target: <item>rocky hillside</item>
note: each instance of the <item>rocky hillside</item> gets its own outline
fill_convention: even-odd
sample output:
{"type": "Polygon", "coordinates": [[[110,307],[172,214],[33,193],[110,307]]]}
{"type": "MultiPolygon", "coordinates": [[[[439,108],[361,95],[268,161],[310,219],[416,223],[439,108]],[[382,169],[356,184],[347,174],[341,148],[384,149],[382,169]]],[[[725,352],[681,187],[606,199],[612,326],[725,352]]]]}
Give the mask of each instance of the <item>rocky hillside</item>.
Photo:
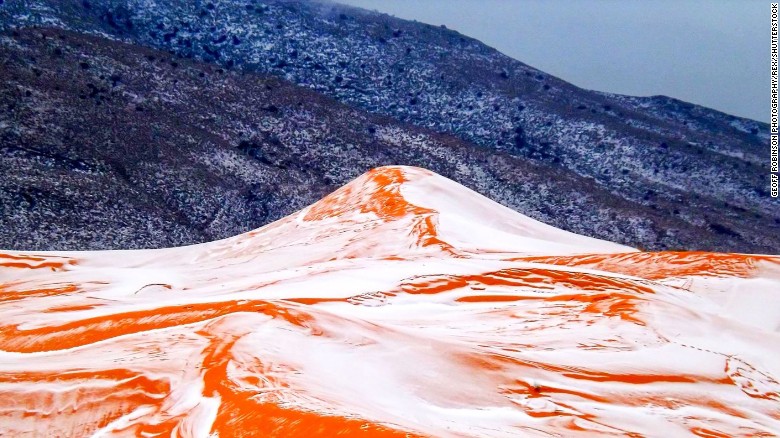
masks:
{"type": "Polygon", "coordinates": [[[383,164],[411,164],[429,167],[530,216],[575,232],[651,249],[679,248],[780,253],[780,203],[770,198],[763,166],[768,125],[727,115],[665,97],[637,98],[584,91],[503,55],[481,43],[450,30],[329,3],[286,1],[59,1],[27,0],[0,4],[0,25],[4,30],[2,60],[2,98],[9,109],[1,114],[2,162],[11,177],[3,180],[4,248],[96,248],[155,246],[194,242],[235,234],[287,214],[368,168],[383,164]],[[57,164],[60,156],[101,165],[93,171],[57,164]]]}

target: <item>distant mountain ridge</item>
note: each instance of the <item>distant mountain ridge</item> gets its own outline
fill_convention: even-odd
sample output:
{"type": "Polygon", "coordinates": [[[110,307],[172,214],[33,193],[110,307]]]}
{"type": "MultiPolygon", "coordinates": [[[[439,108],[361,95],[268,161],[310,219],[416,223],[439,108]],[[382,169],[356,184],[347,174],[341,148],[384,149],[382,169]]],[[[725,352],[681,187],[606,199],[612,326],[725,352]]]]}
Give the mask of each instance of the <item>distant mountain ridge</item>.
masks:
{"type": "MultiPolygon", "coordinates": [[[[764,157],[768,125],[734,117],[665,97],[639,98],[585,91],[507,57],[474,40],[449,30],[331,3],[288,1],[224,1],[216,2],[109,1],[105,2],[28,0],[0,5],[0,22],[6,31],[32,26],[57,27],[169,51],[182,58],[192,58],[240,72],[276,75],[371,113],[385,115],[428,130],[426,135],[449,134],[485,151],[483,163],[465,157],[456,164],[494,175],[475,185],[466,177],[433,168],[523,213],[571,231],[651,249],[677,248],[780,253],[780,202],[769,197],[764,157]],[[490,154],[499,154],[499,161],[517,163],[513,157],[535,163],[535,171],[552,180],[549,186],[533,190],[516,179],[535,180],[535,176],[510,175],[519,169],[495,162],[490,154]],[[570,199],[557,205],[548,203],[554,195],[570,199]]],[[[162,238],[136,239],[129,236],[85,247],[153,246],[171,243],[162,238]]],[[[255,154],[273,145],[264,139],[257,140],[260,129],[244,127],[255,143],[243,146],[255,154]]],[[[367,141],[398,143],[400,138],[374,128],[367,141]]],[[[176,242],[202,241],[189,225],[176,242]]],[[[394,163],[373,160],[372,164],[423,164],[411,153],[406,161],[394,163]]],[[[248,228],[246,215],[226,215],[225,221],[236,220],[248,228]]],[[[5,244],[19,249],[27,243],[17,238],[5,244]]],[[[274,216],[256,215],[252,228],[274,216]]],[[[367,168],[343,170],[353,177],[367,168]]],[[[16,225],[23,236],[32,225],[16,225]]],[[[345,183],[345,176],[337,176],[332,183],[345,183]]],[[[208,237],[227,237],[217,231],[208,237]]],[[[279,206],[279,214],[293,211],[279,206]]],[[[365,156],[365,147],[354,153],[365,156]]],[[[63,64],[60,69],[79,68],[63,64]]],[[[168,77],[179,75],[173,68],[168,77]]]]}

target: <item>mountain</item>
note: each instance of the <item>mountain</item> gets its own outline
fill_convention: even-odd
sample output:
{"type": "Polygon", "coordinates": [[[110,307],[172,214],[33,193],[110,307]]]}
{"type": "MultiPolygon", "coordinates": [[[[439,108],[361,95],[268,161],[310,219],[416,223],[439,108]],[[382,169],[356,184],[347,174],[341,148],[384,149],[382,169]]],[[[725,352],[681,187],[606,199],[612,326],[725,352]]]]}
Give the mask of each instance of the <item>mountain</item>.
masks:
{"type": "MultiPolygon", "coordinates": [[[[570,231],[650,249],[675,248],[774,253],[780,249],[780,201],[769,197],[765,155],[769,126],[660,96],[639,98],[583,90],[512,59],[458,32],[331,3],[291,1],[244,1],[196,2],[143,0],[77,1],[24,0],[0,4],[0,29],[4,29],[3,94],[9,108],[3,122],[3,161],[16,182],[3,184],[4,224],[10,232],[1,244],[9,248],[132,248],[201,242],[248,230],[290,213],[373,166],[388,164],[410,164],[433,168],[511,208],[570,231]],[[173,154],[183,167],[197,167],[205,176],[145,161],[103,166],[103,176],[124,181],[107,189],[72,171],[41,169],[40,154],[78,156],[78,160],[99,162],[116,147],[122,150],[159,149],[142,154],[173,154]],[[195,144],[209,154],[225,153],[215,143],[278,157],[268,162],[309,168],[303,180],[298,173],[266,170],[259,176],[248,160],[238,160],[251,181],[216,182],[211,164],[193,163],[178,152],[195,144]],[[288,109],[262,101],[270,94],[247,84],[270,80],[269,75],[283,79],[278,87],[295,94],[301,118],[289,121],[288,109]],[[164,112],[147,117],[113,107],[119,103],[139,106],[130,76],[146,80],[134,86],[156,90],[153,104],[164,112]],[[315,131],[287,132],[293,122],[354,141],[351,152],[328,152],[315,131]],[[436,149],[450,162],[433,167],[416,142],[431,145],[432,140],[461,147],[436,149]],[[340,127],[325,127],[304,97],[314,99],[339,121],[340,127]],[[187,193],[172,193],[146,181],[174,174],[187,193]],[[150,56],[127,65],[101,47],[150,56]],[[232,107],[221,101],[224,84],[236,80],[232,107]],[[56,91],[50,86],[59,75],[78,81],[56,91]],[[205,74],[197,85],[179,66],[205,74]],[[78,142],[56,135],[63,130],[79,136],[78,142]],[[119,81],[112,80],[113,69],[125,65],[119,81]],[[65,209],[67,221],[60,221],[54,203],[65,209]],[[38,31],[53,37],[42,42],[32,37],[38,31]],[[371,150],[392,143],[393,153],[371,150]],[[59,121],[64,105],[74,113],[59,121]],[[145,129],[152,122],[167,131],[145,129]],[[139,130],[145,141],[132,142],[139,130]],[[355,118],[341,120],[341,111],[355,118]]],[[[230,170],[219,178],[236,179],[238,170],[230,170]]]]}
{"type": "Polygon", "coordinates": [[[1,40],[0,105],[8,110],[0,113],[0,164],[4,178],[0,179],[0,247],[32,249],[96,249],[174,246],[213,240],[241,233],[280,218],[311,203],[372,167],[395,163],[424,166],[451,177],[516,209],[531,210],[544,219],[570,220],[577,227],[602,229],[626,237],[647,213],[615,196],[594,197],[594,184],[504,153],[496,153],[468,142],[355,109],[272,76],[226,71],[210,64],[174,58],[166,53],[101,38],[53,29],[24,29],[1,40]],[[610,216],[626,218],[626,222],[604,227],[610,216]]]}
{"type": "Polygon", "coordinates": [[[261,228],[228,239],[186,247],[132,251],[4,252],[0,255],[0,275],[5,279],[0,301],[0,433],[4,435],[241,437],[260,436],[443,436],[770,436],[780,433],[780,320],[777,314],[780,256],[679,252],[649,253],[556,229],[508,209],[448,179],[419,168],[392,166],[374,169],[301,211],[261,228]]]}

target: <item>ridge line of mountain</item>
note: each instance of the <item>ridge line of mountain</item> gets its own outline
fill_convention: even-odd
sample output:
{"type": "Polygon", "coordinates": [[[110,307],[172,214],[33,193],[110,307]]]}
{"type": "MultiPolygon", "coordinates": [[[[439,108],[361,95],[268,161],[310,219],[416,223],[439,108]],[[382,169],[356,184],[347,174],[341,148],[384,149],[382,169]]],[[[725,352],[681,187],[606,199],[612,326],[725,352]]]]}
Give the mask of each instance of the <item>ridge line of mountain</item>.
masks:
{"type": "MultiPolygon", "coordinates": [[[[571,231],[651,249],[683,248],[749,252],[778,252],[780,221],[761,172],[765,125],[731,117],[670,98],[639,98],[584,91],[522,64],[453,31],[335,5],[315,6],[306,2],[223,2],[202,10],[187,2],[143,2],[149,8],[137,9],[134,1],[111,1],[86,8],[82,2],[64,1],[53,8],[45,1],[29,0],[17,3],[37,13],[23,17],[7,3],[0,7],[0,22],[18,29],[37,23],[48,23],[83,33],[96,33],[174,52],[173,63],[183,63],[178,57],[201,59],[224,70],[282,76],[355,107],[452,135],[475,144],[490,153],[504,154],[536,163],[552,175],[566,174],[586,185],[575,195],[587,195],[599,205],[573,214],[571,199],[544,206],[548,196],[517,187],[488,187],[487,179],[478,187],[466,177],[460,181],[521,212],[571,231]],[[615,202],[636,208],[640,214],[611,215],[615,202]],[[381,74],[380,63],[391,65],[390,78],[381,74]]],[[[512,171],[493,162],[477,166],[466,159],[461,164],[503,175],[512,171]]],[[[270,148],[264,140],[248,147],[253,153],[270,148]]],[[[556,192],[570,190],[567,182],[552,182],[556,192]]],[[[379,161],[372,164],[416,164],[402,161],[379,161]]],[[[130,237],[117,245],[139,245],[130,237]]],[[[259,215],[259,220],[271,220],[274,215],[259,215]]],[[[213,208],[218,215],[234,214],[213,208]]],[[[378,141],[374,132],[368,141],[378,141]]],[[[581,208],[584,200],[574,201],[581,208]]]]}

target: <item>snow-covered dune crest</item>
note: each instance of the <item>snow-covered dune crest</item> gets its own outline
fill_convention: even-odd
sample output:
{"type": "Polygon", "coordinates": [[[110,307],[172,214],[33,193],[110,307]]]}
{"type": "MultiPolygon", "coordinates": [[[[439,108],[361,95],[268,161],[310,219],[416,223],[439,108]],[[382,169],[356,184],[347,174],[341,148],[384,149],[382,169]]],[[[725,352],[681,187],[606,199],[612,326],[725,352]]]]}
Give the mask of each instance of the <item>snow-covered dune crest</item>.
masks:
{"type": "Polygon", "coordinates": [[[265,227],[229,239],[193,246],[158,250],[42,253],[0,252],[0,435],[5,436],[512,436],[628,435],[639,436],[768,436],[780,434],[780,256],[701,253],[649,253],[555,229],[514,212],[423,168],[398,167],[376,168],[308,208],[265,227]]]}

